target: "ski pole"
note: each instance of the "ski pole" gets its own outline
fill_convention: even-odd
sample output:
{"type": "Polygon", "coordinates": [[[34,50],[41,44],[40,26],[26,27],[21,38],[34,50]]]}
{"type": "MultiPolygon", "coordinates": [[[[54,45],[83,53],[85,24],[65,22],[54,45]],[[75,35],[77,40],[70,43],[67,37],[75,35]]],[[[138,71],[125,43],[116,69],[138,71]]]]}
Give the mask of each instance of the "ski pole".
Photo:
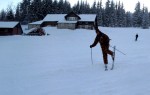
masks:
{"type": "MultiPolygon", "coordinates": [[[[126,55],[126,54],[119,50],[115,48],[116,51],[120,52],[121,54],[126,55]]],[[[111,45],[109,46],[113,48],[115,47],[112,47],[111,45]]]]}
{"type": "Polygon", "coordinates": [[[92,47],[91,49],[91,61],[93,65],[93,63],[92,52],[92,47]]]}

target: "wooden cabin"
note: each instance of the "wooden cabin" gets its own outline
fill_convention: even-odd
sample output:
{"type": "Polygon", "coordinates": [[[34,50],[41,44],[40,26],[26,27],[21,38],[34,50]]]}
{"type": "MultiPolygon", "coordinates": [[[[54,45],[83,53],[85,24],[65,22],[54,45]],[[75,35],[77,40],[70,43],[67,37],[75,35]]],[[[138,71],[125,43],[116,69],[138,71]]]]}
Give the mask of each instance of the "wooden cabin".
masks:
{"type": "Polygon", "coordinates": [[[39,26],[44,27],[48,26],[57,27],[59,29],[75,29],[79,28],[86,29],[93,29],[94,26],[93,26],[95,23],[96,18],[96,14],[79,14],[79,15],[73,12],[71,12],[67,14],[47,14],[46,17],[41,21],[43,21],[41,25],[39,26]]]}
{"type": "Polygon", "coordinates": [[[23,32],[21,25],[19,22],[2,22],[1,20],[0,25],[0,36],[14,35],[21,35],[23,32]]]}

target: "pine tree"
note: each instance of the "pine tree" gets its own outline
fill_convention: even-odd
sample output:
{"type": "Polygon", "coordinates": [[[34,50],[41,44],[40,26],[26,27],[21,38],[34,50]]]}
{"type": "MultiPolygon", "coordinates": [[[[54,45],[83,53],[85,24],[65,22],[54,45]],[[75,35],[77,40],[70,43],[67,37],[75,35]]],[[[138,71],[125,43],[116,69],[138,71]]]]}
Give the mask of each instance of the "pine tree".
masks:
{"type": "Polygon", "coordinates": [[[115,27],[116,25],[117,18],[116,13],[115,5],[113,1],[111,1],[110,10],[110,15],[111,13],[110,18],[110,25],[111,27],[115,27]]]}
{"type": "Polygon", "coordinates": [[[91,14],[92,12],[89,4],[86,0],[86,2],[82,2],[82,6],[80,10],[82,10],[83,9],[82,13],[85,14],[91,14]]]}
{"type": "Polygon", "coordinates": [[[70,3],[66,0],[65,1],[63,5],[63,10],[64,14],[66,14],[70,12],[71,11],[71,7],[70,3]]]}
{"type": "Polygon", "coordinates": [[[102,26],[103,24],[103,11],[102,4],[102,0],[98,2],[97,5],[97,20],[98,26],[102,26]]]}
{"type": "Polygon", "coordinates": [[[121,27],[125,27],[126,25],[126,19],[125,16],[126,18],[125,11],[123,6],[123,2],[121,6],[120,2],[120,0],[117,8],[117,26],[121,27]]]}
{"type": "Polygon", "coordinates": [[[133,26],[132,13],[131,12],[127,12],[126,15],[126,27],[132,27],[133,26]]]}
{"type": "Polygon", "coordinates": [[[110,25],[110,20],[111,12],[110,5],[111,5],[109,0],[107,0],[104,12],[104,26],[109,27],[110,25]]]}
{"type": "Polygon", "coordinates": [[[83,14],[84,10],[84,2],[82,0],[80,4],[79,14],[83,14]]]}
{"type": "Polygon", "coordinates": [[[72,9],[75,13],[79,14],[80,8],[80,4],[78,0],[77,4],[75,4],[72,8],[72,9]]]}
{"type": "Polygon", "coordinates": [[[133,26],[136,27],[141,27],[142,23],[142,11],[140,7],[140,2],[139,2],[136,4],[135,11],[133,14],[133,26]]]}
{"type": "Polygon", "coordinates": [[[92,14],[96,14],[97,11],[96,4],[97,6],[96,2],[95,0],[91,8],[91,12],[92,14]]]}
{"type": "Polygon", "coordinates": [[[90,14],[90,6],[87,1],[86,1],[83,6],[84,11],[82,12],[85,14],[90,14]]]}
{"type": "Polygon", "coordinates": [[[42,8],[42,13],[45,17],[47,14],[51,14],[53,11],[53,3],[52,5],[53,1],[51,0],[43,0],[41,8],[42,8]]]}
{"type": "Polygon", "coordinates": [[[58,4],[58,8],[57,12],[60,14],[64,14],[64,9],[63,11],[64,5],[63,7],[64,3],[63,0],[59,0],[58,4]]]}
{"type": "Polygon", "coordinates": [[[32,7],[31,13],[35,18],[34,17],[35,21],[40,20],[42,20],[44,17],[42,13],[42,4],[41,0],[33,0],[31,3],[31,9],[32,7]]]}
{"type": "Polygon", "coordinates": [[[7,9],[6,20],[9,21],[14,21],[15,19],[13,11],[10,5],[7,9]]]}
{"type": "Polygon", "coordinates": [[[20,21],[20,5],[18,4],[16,9],[15,18],[16,21],[20,21]]]}
{"type": "Polygon", "coordinates": [[[1,21],[5,21],[6,19],[6,12],[3,10],[5,9],[1,10],[0,15],[0,19],[1,21]]]}
{"type": "Polygon", "coordinates": [[[52,14],[58,14],[58,10],[59,10],[58,6],[58,2],[59,1],[55,0],[53,2],[53,8],[52,6],[53,11],[52,14]]]}
{"type": "Polygon", "coordinates": [[[144,29],[148,29],[149,27],[149,23],[150,25],[149,21],[149,17],[148,10],[146,7],[143,7],[143,12],[142,25],[143,30],[144,29]]]}
{"type": "Polygon", "coordinates": [[[20,21],[24,23],[25,24],[27,24],[29,21],[29,14],[27,13],[30,13],[30,9],[32,9],[30,6],[30,0],[23,0],[21,4],[20,2],[20,21]]]}

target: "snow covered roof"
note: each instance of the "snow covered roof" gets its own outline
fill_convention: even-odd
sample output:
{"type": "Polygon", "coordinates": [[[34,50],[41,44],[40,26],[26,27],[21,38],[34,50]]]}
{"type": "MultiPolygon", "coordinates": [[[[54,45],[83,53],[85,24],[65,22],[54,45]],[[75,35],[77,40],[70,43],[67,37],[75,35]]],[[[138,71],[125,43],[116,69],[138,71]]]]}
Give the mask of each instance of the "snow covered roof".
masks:
{"type": "Polygon", "coordinates": [[[50,14],[46,15],[46,17],[42,20],[45,21],[61,21],[59,22],[65,21],[65,17],[64,19],[65,15],[68,15],[66,14],[50,14]]]}
{"type": "MultiPolygon", "coordinates": [[[[76,23],[77,21],[67,21],[66,22],[65,17],[67,14],[49,14],[42,20],[45,21],[58,21],[58,23],[64,22],[65,23],[70,23],[68,22],[72,23],[76,23]]],[[[97,14],[80,14],[79,16],[81,19],[79,21],[95,21],[96,15],[97,14]]]]}
{"type": "Polygon", "coordinates": [[[6,22],[2,21],[2,23],[0,20],[0,28],[13,28],[20,22],[6,22]]]}
{"type": "Polygon", "coordinates": [[[96,15],[97,14],[80,14],[79,17],[82,18],[78,21],[95,21],[96,15]]]}

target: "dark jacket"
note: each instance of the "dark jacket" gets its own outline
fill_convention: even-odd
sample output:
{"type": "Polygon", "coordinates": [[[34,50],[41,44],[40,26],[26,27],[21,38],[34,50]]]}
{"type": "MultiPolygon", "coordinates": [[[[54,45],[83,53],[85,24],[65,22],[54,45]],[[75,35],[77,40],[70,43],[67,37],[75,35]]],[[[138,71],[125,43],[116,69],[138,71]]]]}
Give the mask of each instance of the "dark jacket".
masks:
{"type": "Polygon", "coordinates": [[[104,46],[109,45],[109,40],[110,40],[108,36],[105,34],[101,32],[99,32],[96,37],[94,42],[91,46],[91,47],[95,47],[99,41],[100,45],[101,43],[101,46],[106,45],[104,46]]]}

